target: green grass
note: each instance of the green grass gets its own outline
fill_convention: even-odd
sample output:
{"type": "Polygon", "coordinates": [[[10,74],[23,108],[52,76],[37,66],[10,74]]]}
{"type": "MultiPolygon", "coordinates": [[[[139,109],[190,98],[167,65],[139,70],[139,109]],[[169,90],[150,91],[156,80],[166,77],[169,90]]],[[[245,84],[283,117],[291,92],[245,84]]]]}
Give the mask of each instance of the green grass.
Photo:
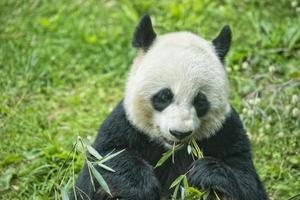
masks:
{"type": "MultiPolygon", "coordinates": [[[[99,125],[122,96],[127,73],[135,53],[130,44],[131,36],[139,17],[145,12],[150,13],[154,21],[155,28],[160,34],[172,31],[185,30],[192,31],[208,39],[213,39],[224,24],[229,24],[233,30],[233,45],[227,61],[226,69],[229,73],[232,97],[231,102],[242,115],[253,145],[254,162],[270,196],[274,199],[285,199],[300,192],[300,62],[300,3],[296,1],[281,0],[275,1],[243,0],[195,1],[191,0],[177,1],[101,0],[67,0],[63,1],[45,0],[0,0],[0,199],[54,199],[54,192],[61,188],[73,174],[72,170],[65,168],[72,163],[72,147],[79,135],[87,141],[92,141],[96,134],[99,125]],[[62,181],[63,173],[66,178],[62,181]]],[[[84,161],[80,153],[74,156],[74,166],[75,176],[79,171],[84,161]]]]}

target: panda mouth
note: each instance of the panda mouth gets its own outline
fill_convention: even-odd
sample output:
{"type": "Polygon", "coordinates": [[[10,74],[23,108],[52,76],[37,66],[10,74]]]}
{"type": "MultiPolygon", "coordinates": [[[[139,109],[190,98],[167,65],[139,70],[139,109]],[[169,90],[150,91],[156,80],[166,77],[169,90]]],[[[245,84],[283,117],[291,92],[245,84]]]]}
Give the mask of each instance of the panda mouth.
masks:
{"type": "Polygon", "coordinates": [[[163,138],[164,142],[168,144],[168,145],[172,145],[170,146],[176,145],[180,143],[180,141],[176,141],[168,139],[164,137],[163,138]]]}
{"type": "Polygon", "coordinates": [[[168,139],[169,138],[163,137],[162,137],[164,142],[168,145],[173,146],[180,145],[181,144],[185,144],[189,141],[190,137],[188,138],[183,139],[185,140],[176,140],[176,141],[168,139]]]}

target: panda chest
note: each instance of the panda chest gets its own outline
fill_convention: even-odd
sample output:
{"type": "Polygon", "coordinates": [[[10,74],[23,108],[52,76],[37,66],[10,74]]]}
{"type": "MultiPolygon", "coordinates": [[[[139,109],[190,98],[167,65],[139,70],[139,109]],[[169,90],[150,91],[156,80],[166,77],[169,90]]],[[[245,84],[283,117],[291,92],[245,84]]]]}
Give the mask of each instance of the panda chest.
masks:
{"type": "Polygon", "coordinates": [[[190,168],[191,165],[193,161],[192,157],[185,151],[179,151],[177,152],[176,152],[173,158],[169,158],[164,164],[159,167],[154,169],[156,176],[159,180],[162,186],[165,191],[168,191],[170,186],[175,179],[179,176],[186,173],[190,168]]]}

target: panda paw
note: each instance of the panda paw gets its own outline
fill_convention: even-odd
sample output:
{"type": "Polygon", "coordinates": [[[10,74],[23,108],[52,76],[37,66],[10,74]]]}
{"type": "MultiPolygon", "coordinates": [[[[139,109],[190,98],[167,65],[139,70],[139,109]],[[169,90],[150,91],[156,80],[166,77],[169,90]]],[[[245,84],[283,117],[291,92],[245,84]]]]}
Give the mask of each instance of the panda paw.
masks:
{"type": "Polygon", "coordinates": [[[222,199],[229,199],[236,200],[240,199],[240,194],[239,187],[234,175],[231,169],[220,161],[214,158],[210,157],[205,157],[205,158],[194,161],[192,165],[190,170],[187,175],[189,184],[194,187],[201,189],[213,189],[219,194],[222,199]]]}

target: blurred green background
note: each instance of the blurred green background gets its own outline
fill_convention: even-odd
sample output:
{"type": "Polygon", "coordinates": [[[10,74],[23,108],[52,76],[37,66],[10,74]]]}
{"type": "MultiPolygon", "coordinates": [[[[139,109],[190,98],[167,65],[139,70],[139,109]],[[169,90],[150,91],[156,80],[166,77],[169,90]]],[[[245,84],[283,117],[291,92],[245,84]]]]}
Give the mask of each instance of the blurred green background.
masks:
{"type": "Polygon", "coordinates": [[[122,97],[127,73],[136,51],[131,46],[131,35],[140,16],[146,12],[151,14],[157,34],[183,30],[192,31],[209,40],[215,37],[223,25],[229,24],[233,31],[233,45],[227,60],[226,69],[229,75],[232,96],[231,102],[241,114],[253,145],[254,162],[259,174],[265,185],[268,193],[272,199],[286,199],[300,192],[300,117],[299,113],[300,101],[300,2],[296,0],[264,0],[243,0],[239,1],[227,0],[144,1],[140,0],[66,0],[62,1],[48,0],[0,0],[0,199],[54,199],[55,195],[71,176],[78,174],[84,161],[82,155],[76,154],[73,160],[69,158],[78,135],[91,143],[97,132],[98,126],[122,97]],[[74,163],[74,168],[66,168],[74,163]]]}

